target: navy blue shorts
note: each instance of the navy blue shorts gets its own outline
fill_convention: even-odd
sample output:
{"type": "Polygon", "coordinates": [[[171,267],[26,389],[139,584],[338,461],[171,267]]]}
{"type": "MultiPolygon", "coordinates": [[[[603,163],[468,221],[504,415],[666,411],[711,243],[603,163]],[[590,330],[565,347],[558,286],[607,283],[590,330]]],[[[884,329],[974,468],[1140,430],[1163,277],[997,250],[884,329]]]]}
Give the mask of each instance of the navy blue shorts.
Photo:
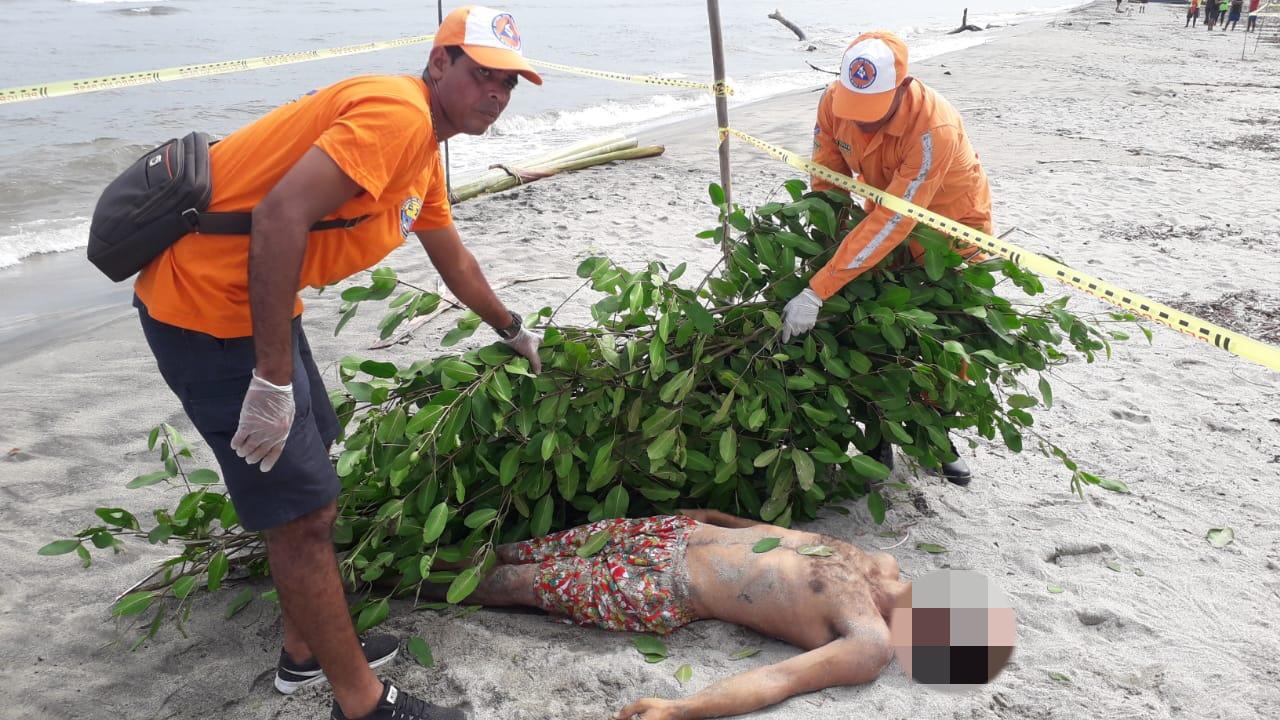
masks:
{"type": "Polygon", "coordinates": [[[327,505],[337,497],[341,484],[329,456],[329,448],[339,435],[339,423],[298,318],[292,321],[293,370],[292,385],[297,413],[281,457],[271,471],[265,473],[236,455],[229,445],[238,428],[240,410],[250,382],[255,359],[252,337],[224,339],[166,324],[151,318],[142,302],[134,296],[143,330],[164,380],[179,399],[188,417],[215,455],[242,526],[254,532],[279,526],[327,505]]]}

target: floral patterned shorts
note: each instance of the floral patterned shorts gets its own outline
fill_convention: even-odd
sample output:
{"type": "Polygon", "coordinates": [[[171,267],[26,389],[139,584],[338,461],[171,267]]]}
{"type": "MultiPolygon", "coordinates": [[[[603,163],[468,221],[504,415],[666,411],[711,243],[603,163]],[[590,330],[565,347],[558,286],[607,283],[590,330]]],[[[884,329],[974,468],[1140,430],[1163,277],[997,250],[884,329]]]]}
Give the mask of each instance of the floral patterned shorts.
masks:
{"type": "Polygon", "coordinates": [[[520,563],[538,563],[535,579],[535,591],[541,608],[549,613],[567,617],[577,624],[611,630],[666,634],[696,619],[690,599],[689,577],[685,559],[688,537],[698,522],[686,516],[657,516],[638,519],[609,519],[515,544],[513,550],[520,563]],[[607,529],[611,536],[600,551],[585,559],[575,553],[593,534],[607,529]]]}

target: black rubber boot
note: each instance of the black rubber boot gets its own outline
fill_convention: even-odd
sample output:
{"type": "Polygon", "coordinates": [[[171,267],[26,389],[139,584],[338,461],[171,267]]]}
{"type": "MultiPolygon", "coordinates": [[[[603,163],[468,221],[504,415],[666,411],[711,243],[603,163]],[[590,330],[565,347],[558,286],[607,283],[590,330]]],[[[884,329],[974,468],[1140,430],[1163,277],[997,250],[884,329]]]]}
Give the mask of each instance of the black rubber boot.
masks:
{"type": "Polygon", "coordinates": [[[965,460],[959,454],[955,447],[954,443],[948,436],[951,446],[951,451],[957,455],[956,460],[949,462],[943,462],[941,467],[940,474],[948,481],[958,486],[968,486],[972,478],[971,471],[965,460]]]}

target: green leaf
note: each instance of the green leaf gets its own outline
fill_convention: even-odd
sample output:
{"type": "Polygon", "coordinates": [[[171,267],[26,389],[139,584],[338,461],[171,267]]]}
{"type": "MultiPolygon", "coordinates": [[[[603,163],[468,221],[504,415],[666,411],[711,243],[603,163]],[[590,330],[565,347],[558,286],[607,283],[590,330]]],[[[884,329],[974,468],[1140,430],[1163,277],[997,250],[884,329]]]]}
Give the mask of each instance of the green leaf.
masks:
{"type": "Polygon", "coordinates": [[[725,203],[725,194],[723,189],[718,183],[711,183],[708,188],[709,196],[713,204],[720,206],[725,203]]]}
{"type": "Polygon", "coordinates": [[[647,448],[647,454],[650,460],[659,460],[667,457],[673,449],[677,436],[677,428],[672,428],[660,434],[647,448]]]}
{"type": "Polygon", "coordinates": [[[1024,409],[1037,406],[1039,403],[1034,397],[1024,394],[1013,394],[1008,397],[1007,401],[1010,406],[1017,409],[1024,409]]]}
{"type": "Polygon", "coordinates": [[[652,655],[661,656],[664,660],[668,655],[668,650],[665,644],[660,640],[654,637],[646,635],[637,635],[633,640],[633,645],[641,654],[647,656],[652,655]]]}
{"type": "Polygon", "coordinates": [[[1121,493],[1129,493],[1130,491],[1129,487],[1121,481],[1105,477],[1100,477],[1098,483],[1101,487],[1110,491],[1121,493]]]}
{"type": "Polygon", "coordinates": [[[946,268],[946,262],[944,253],[931,248],[925,252],[924,264],[927,277],[932,281],[937,282],[942,278],[946,268]]]}
{"type": "Polygon", "coordinates": [[[687,664],[682,664],[673,675],[679,684],[683,685],[688,683],[691,680],[693,672],[691,665],[687,664]]]}
{"type": "Polygon", "coordinates": [[[252,589],[246,588],[239,593],[228,603],[225,613],[225,619],[229,619],[245,608],[254,598],[255,594],[252,589]]]}
{"type": "Polygon", "coordinates": [[[732,463],[736,461],[737,455],[737,433],[732,427],[727,429],[722,433],[718,444],[720,457],[723,462],[728,463],[732,463]]]}
{"type": "Polygon", "coordinates": [[[1052,389],[1046,378],[1041,377],[1038,384],[1039,390],[1043,399],[1045,408],[1051,408],[1053,404],[1053,398],[1052,389]]]}
{"type": "Polygon", "coordinates": [[[1067,683],[1071,683],[1070,677],[1060,672],[1052,671],[1054,672],[1049,672],[1049,677],[1054,680],[1058,682],[1067,683]]]}
{"type": "Polygon", "coordinates": [[[81,541],[73,539],[64,539],[51,542],[40,548],[37,552],[38,555],[47,556],[54,556],[69,553],[81,547],[81,541]]]}
{"type": "Polygon", "coordinates": [[[552,526],[554,507],[554,499],[548,494],[541,497],[535,505],[530,518],[530,531],[534,537],[545,536],[552,526]]]}
{"type": "Polygon", "coordinates": [[[168,472],[164,471],[157,471],[136,477],[124,486],[128,489],[135,489],[145,487],[156,484],[165,480],[170,476],[168,472]]]}
{"type": "Polygon", "coordinates": [[[920,542],[916,544],[916,549],[932,554],[939,554],[949,552],[946,548],[938,544],[932,543],[920,542]]]}
{"type": "Polygon", "coordinates": [[[730,660],[736,661],[748,658],[756,655],[760,652],[760,648],[745,648],[732,653],[729,657],[730,660]]]}
{"type": "Polygon", "coordinates": [[[828,546],[819,544],[813,545],[804,545],[797,548],[796,552],[801,555],[816,557],[828,557],[832,555],[834,551],[828,546]]]}
{"type": "Polygon", "coordinates": [[[616,485],[608,494],[604,502],[604,517],[609,518],[620,518],[625,517],[630,498],[626,489],[621,485],[616,485]]]}
{"type": "Polygon", "coordinates": [[[892,472],[889,467],[867,455],[859,455],[851,458],[850,467],[858,474],[872,480],[882,480],[888,477],[892,472]]]}
{"type": "Polygon", "coordinates": [[[762,468],[768,466],[776,459],[780,452],[778,448],[771,448],[758,454],[753,461],[753,465],[758,468],[762,468]]]}
{"type": "Polygon", "coordinates": [[[187,475],[187,480],[190,484],[197,485],[212,485],[220,482],[219,475],[211,469],[201,468],[192,472],[187,475]]]}
{"type": "Polygon", "coordinates": [[[609,541],[611,534],[609,530],[605,529],[592,534],[576,551],[576,555],[581,558],[588,558],[593,556],[601,550],[609,541]]]}
{"type": "Polygon", "coordinates": [[[376,626],[385,620],[389,612],[389,603],[387,597],[376,602],[365,606],[359,615],[356,624],[356,633],[362,633],[376,626]]]}
{"type": "Polygon", "coordinates": [[[226,554],[220,550],[212,557],[207,569],[207,587],[210,592],[214,592],[218,590],[227,573],[229,564],[226,554]]]}
{"type": "Polygon", "coordinates": [[[1206,534],[1207,541],[1215,548],[1222,548],[1234,541],[1234,532],[1232,528],[1227,527],[1221,528],[1212,528],[1206,534]]]}
{"type": "Polygon", "coordinates": [[[429,644],[420,636],[415,635],[410,637],[407,643],[407,649],[416,662],[424,667],[430,668],[434,667],[434,659],[429,644]]]}
{"type": "Polygon", "coordinates": [[[753,545],[752,550],[755,553],[764,553],[774,549],[780,545],[782,539],[775,537],[766,537],[758,541],[753,545]]]}
{"type": "Polygon", "coordinates": [[[797,481],[801,489],[807,491],[812,488],[815,476],[815,467],[812,458],[804,450],[797,448],[792,448],[791,455],[795,468],[797,477],[797,481]]]}
{"type": "Polygon", "coordinates": [[[155,595],[154,591],[137,591],[124,596],[113,606],[111,611],[114,616],[123,617],[140,614],[150,607],[155,595]]]}
{"type": "Polygon", "coordinates": [[[457,604],[471,595],[478,586],[482,579],[480,568],[471,567],[460,572],[451,583],[446,594],[446,601],[451,604],[457,604]]]}
{"type": "Polygon", "coordinates": [[[886,510],[886,504],[884,499],[880,492],[872,490],[867,496],[867,503],[869,512],[873,520],[877,524],[881,524],[884,522],[886,510]]]}
{"type": "Polygon", "coordinates": [[[469,514],[464,520],[464,525],[471,529],[477,529],[486,525],[493,521],[498,516],[498,509],[486,508],[477,510],[469,514]]]}
{"type": "Polygon", "coordinates": [[[171,590],[174,596],[179,599],[185,599],[195,589],[197,578],[189,575],[180,578],[172,585],[171,590]]]}
{"type": "Polygon", "coordinates": [[[441,535],[445,528],[449,514],[449,509],[446,502],[440,502],[432,508],[425,521],[423,531],[423,544],[429,544],[435,542],[441,535]]]}
{"type": "Polygon", "coordinates": [[[1052,594],[1060,594],[1064,592],[1064,588],[1060,585],[1056,584],[1049,584],[1047,587],[1047,591],[1052,594]]]}

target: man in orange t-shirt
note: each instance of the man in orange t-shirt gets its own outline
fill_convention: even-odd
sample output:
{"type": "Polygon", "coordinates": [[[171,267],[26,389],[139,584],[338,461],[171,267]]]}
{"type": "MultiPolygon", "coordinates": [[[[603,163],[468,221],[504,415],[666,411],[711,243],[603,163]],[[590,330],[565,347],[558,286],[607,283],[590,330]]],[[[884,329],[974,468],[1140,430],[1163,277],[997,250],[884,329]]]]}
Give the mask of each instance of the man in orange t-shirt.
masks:
{"type": "Polygon", "coordinates": [[[215,455],[241,525],[265,534],[271,571],[282,607],[284,640],[274,685],[283,693],[328,680],[335,691],[331,718],[461,719],[462,710],[435,707],[380,681],[372,670],[395,657],[399,640],[389,636],[356,637],[346,605],[331,538],[340,483],[328,454],[340,428],[301,326],[299,289],[330,284],[375,264],[414,232],[447,286],[538,372],[540,341],[497,297],[452,223],[437,143],[460,133],[480,135],[500,116],[521,76],[538,85],[542,81],[522,57],[520,36],[512,15],[474,5],[456,9],[441,24],[422,77],[386,76],[350,78],[280,107],[211,148],[212,212],[252,212],[252,228],[249,236],[190,233],[144,267],[135,285],[135,300],[146,337],[162,375],[215,455]],[[310,231],[317,221],[349,219],[346,228],[310,231]]]}
{"type": "MultiPolygon", "coordinates": [[[[944,98],[907,73],[907,48],[901,39],[889,32],[869,32],[858,37],[845,51],[839,80],[831,84],[820,101],[815,129],[813,161],[842,174],[860,177],[861,181],[975,229],[992,233],[991,198],[987,177],[967,137],[959,114],[944,98]]],[[[783,312],[783,342],[812,330],[823,303],[848,283],[875,266],[908,237],[917,221],[869,202],[867,216],[844,238],[831,260],[812,277],[807,288],[789,302],[783,312]]],[[[959,458],[942,464],[943,475],[954,484],[967,485],[971,477],[968,466],[959,458]]],[[[891,467],[892,448],[883,440],[871,455],[891,467]]],[[[814,190],[835,189],[817,177],[811,179],[814,190]]],[[[961,253],[972,256],[976,249],[965,247],[961,253]]]]}

